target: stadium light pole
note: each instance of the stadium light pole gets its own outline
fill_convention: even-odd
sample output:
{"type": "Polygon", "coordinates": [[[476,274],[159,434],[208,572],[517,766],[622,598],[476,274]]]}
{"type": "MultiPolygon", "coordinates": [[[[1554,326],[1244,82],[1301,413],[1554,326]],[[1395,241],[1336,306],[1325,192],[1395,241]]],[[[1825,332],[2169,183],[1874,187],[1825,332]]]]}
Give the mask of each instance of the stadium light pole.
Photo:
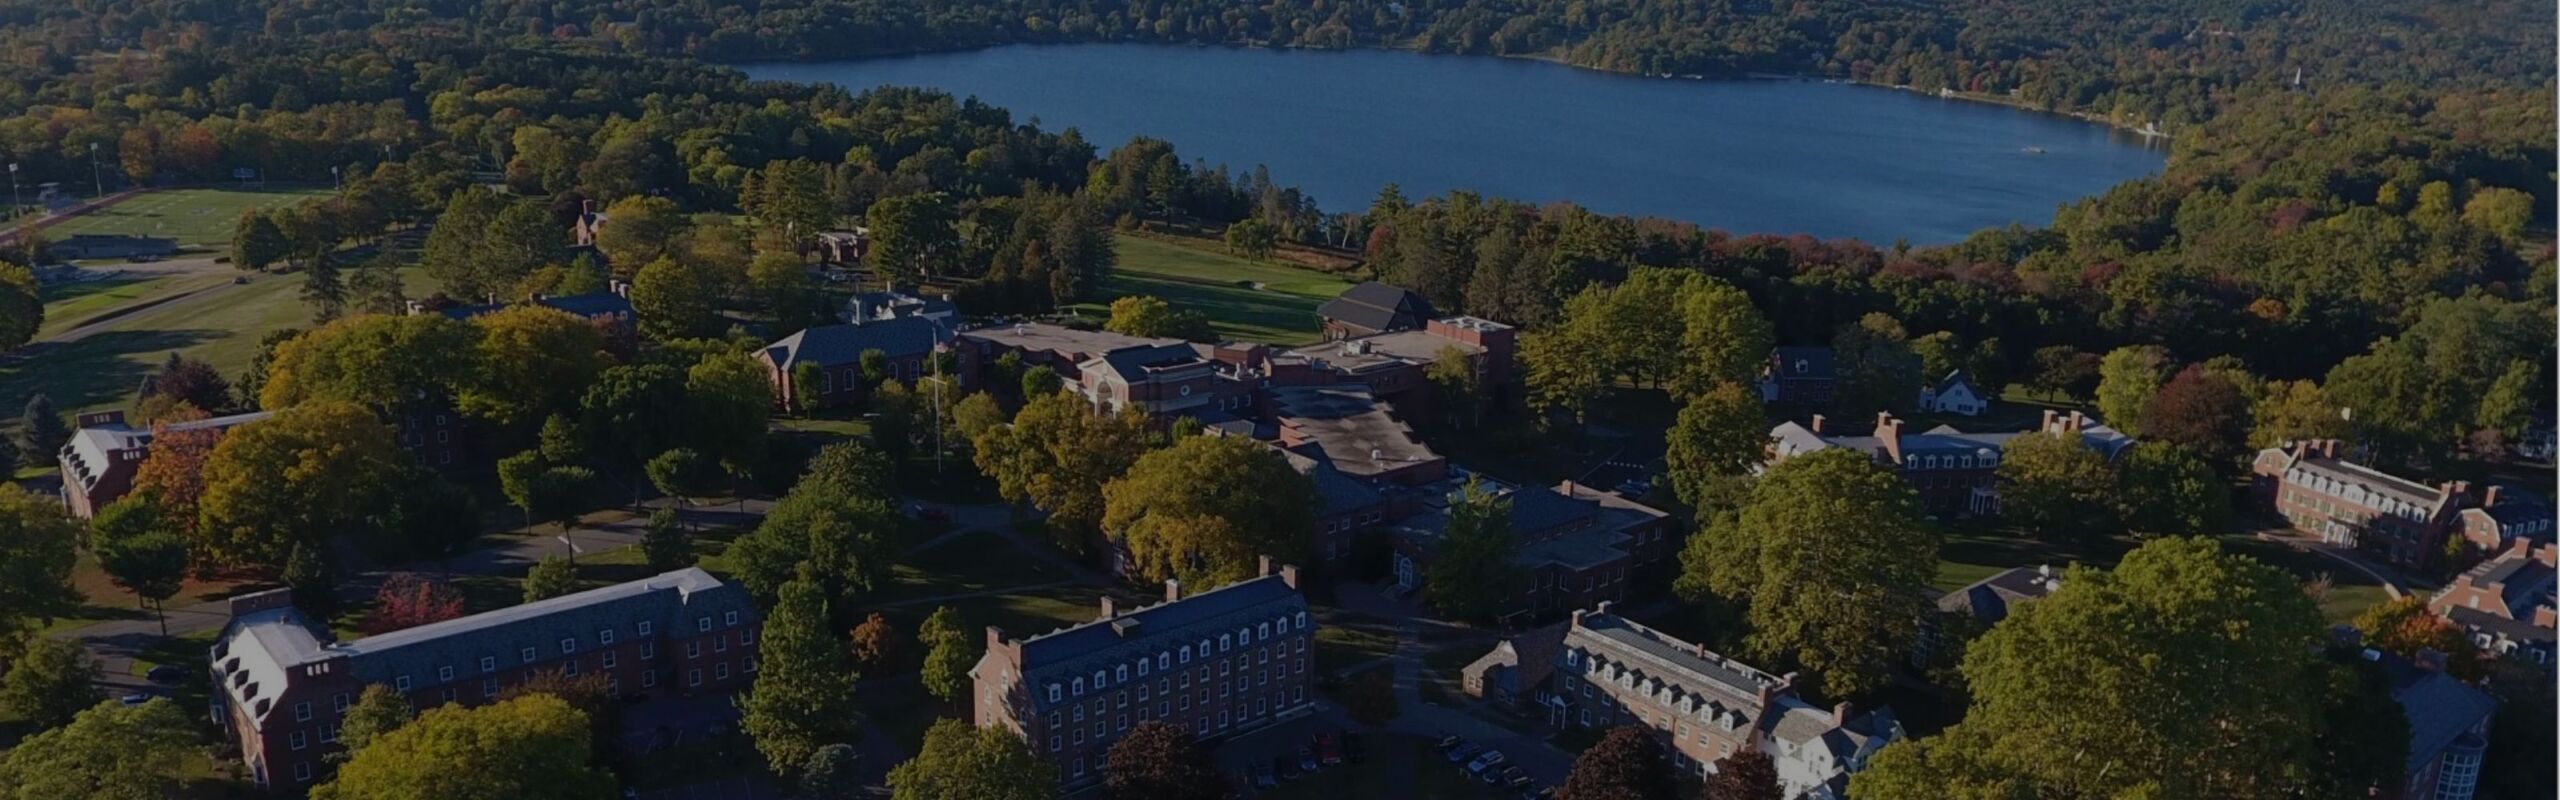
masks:
{"type": "Polygon", "coordinates": [[[20,193],[18,177],[19,163],[14,161],[8,164],[8,169],[12,190],[12,204],[10,214],[13,218],[18,214],[23,205],[20,193]]]}
{"type": "Polygon", "coordinates": [[[103,198],[103,192],[102,173],[99,168],[97,158],[98,142],[90,142],[88,148],[93,170],[93,186],[96,198],[103,198]]]}

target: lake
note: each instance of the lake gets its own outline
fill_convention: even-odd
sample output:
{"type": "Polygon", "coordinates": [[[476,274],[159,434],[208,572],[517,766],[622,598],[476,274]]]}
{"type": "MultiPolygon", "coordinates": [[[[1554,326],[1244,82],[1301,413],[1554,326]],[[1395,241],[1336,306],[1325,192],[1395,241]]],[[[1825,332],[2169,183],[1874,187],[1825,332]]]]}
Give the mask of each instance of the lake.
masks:
{"type": "Polygon", "coordinates": [[[1023,46],[839,62],[753,65],[745,69],[754,78],[838,85],[856,90],[882,85],[927,86],[981,99],[1053,130],[1073,126],[1103,151],[1141,134],[1169,140],[1185,159],[1228,164],[1239,172],[1267,164],[1275,181],[1307,190],[1326,211],[1362,210],[1385,183],[1397,183],[1410,199],[1459,188],[1536,203],[1569,200],[1602,213],[1659,216],[1735,232],[1854,237],[1873,243],[1948,244],[1984,226],[2049,223],[2057,205],[2161,168],[2166,151],[2130,134],[2056,115],[1867,86],[1800,80],[1695,81],[1613,75],[1537,61],[1370,50],[1337,52],[1125,44],[1023,46]]]}

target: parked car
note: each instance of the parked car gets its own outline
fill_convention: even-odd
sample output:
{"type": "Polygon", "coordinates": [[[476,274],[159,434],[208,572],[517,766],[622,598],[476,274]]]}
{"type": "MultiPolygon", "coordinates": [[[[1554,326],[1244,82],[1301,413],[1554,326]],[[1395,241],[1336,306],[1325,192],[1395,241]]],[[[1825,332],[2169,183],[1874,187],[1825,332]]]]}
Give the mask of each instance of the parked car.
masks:
{"type": "Polygon", "coordinates": [[[1506,761],[1506,757],[1498,750],[1486,750],[1467,763],[1466,768],[1469,773],[1480,773],[1494,768],[1501,765],[1506,761]]]}
{"type": "Polygon", "coordinates": [[[1507,785],[1512,779],[1525,777],[1516,765],[1504,765],[1497,768],[1489,768],[1480,773],[1480,780],[1488,785],[1497,786],[1507,785]]]}
{"type": "Polygon", "coordinates": [[[1300,774],[1298,763],[1287,754],[1278,754],[1273,757],[1272,763],[1274,771],[1284,780],[1295,780],[1300,774]]]}
{"type": "Polygon", "coordinates": [[[1553,800],[1555,792],[1552,787],[1539,786],[1533,785],[1523,788],[1520,795],[1522,800],[1553,800]]]}
{"type": "Polygon", "coordinates": [[[1465,743],[1466,740],[1459,736],[1451,735],[1442,738],[1435,744],[1435,748],[1444,753],[1465,743]]]}
{"type": "Polygon", "coordinates": [[[142,705],[150,701],[154,696],[148,691],[137,691],[123,695],[120,699],[122,705],[129,707],[142,705]]]}
{"type": "Polygon", "coordinates": [[[1465,763],[1484,750],[1482,746],[1469,742],[1462,742],[1446,752],[1445,759],[1451,763],[1465,763]]]}
{"type": "Polygon", "coordinates": [[[160,665],[152,668],[145,674],[148,681],[160,684],[175,684],[185,680],[186,670],[175,665],[160,665]]]}
{"type": "Polygon", "coordinates": [[[1321,770],[1321,763],[1313,747],[1303,746],[1297,749],[1297,756],[1301,770],[1310,774],[1321,770]]]}
{"type": "Polygon", "coordinates": [[[1344,748],[1348,755],[1350,761],[1354,763],[1361,763],[1365,761],[1366,750],[1364,737],[1356,732],[1345,732],[1342,736],[1344,748]]]}
{"type": "Polygon", "coordinates": [[[1267,790],[1277,787],[1277,782],[1272,765],[1266,764],[1258,764],[1254,769],[1253,784],[1258,788],[1267,790]]]}
{"type": "Polygon", "coordinates": [[[1317,736],[1316,747],[1320,762],[1325,766],[1340,765],[1343,761],[1343,756],[1340,738],[1335,734],[1328,733],[1317,736]]]}
{"type": "Polygon", "coordinates": [[[1510,778],[1506,779],[1502,785],[1504,789],[1515,791],[1523,791],[1531,787],[1534,781],[1525,775],[1514,773],[1510,778]]]}

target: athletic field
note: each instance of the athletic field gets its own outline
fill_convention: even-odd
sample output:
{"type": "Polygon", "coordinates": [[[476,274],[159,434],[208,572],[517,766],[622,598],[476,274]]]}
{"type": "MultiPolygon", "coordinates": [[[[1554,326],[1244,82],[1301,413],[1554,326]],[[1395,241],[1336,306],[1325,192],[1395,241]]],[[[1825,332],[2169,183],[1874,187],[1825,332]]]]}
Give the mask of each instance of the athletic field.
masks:
{"type": "Polygon", "coordinates": [[[1078,312],[1107,318],[1109,300],[1124,295],[1152,295],[1168,301],[1176,310],[1193,310],[1207,314],[1217,334],[1239,340],[1284,345],[1308,344],[1320,340],[1320,321],[1314,309],[1351,285],[1339,276],[1278,262],[1254,262],[1220,252],[1220,245],[1204,240],[1176,242],[1130,235],[1116,236],[1117,265],[1102,286],[1101,300],[1076,306],[1078,312]]]}
{"type": "Polygon", "coordinates": [[[237,220],[243,210],[288,204],[304,198],[329,194],[326,188],[293,187],[258,190],[222,189],[176,189],[144,193],[103,209],[51,225],[44,232],[55,241],[79,234],[115,234],[175,237],[182,247],[227,248],[237,220]]]}

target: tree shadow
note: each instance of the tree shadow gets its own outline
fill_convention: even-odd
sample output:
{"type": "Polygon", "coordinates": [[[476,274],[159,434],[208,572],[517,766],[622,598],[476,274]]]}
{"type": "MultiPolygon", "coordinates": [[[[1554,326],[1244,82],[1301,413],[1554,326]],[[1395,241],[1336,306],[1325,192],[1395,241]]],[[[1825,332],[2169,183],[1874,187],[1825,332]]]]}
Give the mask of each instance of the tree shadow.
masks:
{"type": "Polygon", "coordinates": [[[231,335],[226,332],[208,329],[182,329],[174,330],[126,330],[102,332],[73,342],[31,349],[0,368],[0,407],[14,410],[22,407],[33,394],[44,393],[63,411],[116,403],[137,387],[142,377],[158,368],[154,355],[179,350],[231,335]]]}

